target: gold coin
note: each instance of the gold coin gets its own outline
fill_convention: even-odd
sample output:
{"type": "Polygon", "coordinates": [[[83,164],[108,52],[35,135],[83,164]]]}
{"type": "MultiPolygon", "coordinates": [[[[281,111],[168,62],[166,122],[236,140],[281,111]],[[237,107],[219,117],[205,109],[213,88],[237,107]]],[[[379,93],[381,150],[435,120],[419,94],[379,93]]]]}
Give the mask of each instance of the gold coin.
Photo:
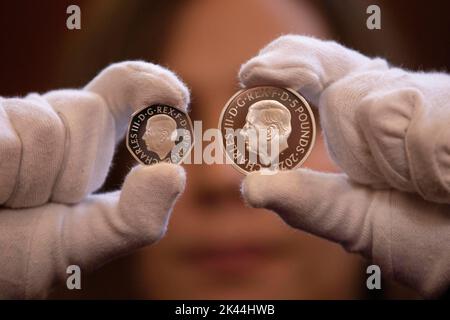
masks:
{"type": "Polygon", "coordinates": [[[269,86],[260,86],[241,90],[236,93],[227,103],[222,112],[219,123],[219,130],[221,131],[223,148],[227,158],[239,171],[245,174],[262,169],[279,170],[289,170],[300,166],[308,157],[314,145],[316,132],[314,115],[307,101],[299,94],[292,89],[269,86]]]}
{"type": "Polygon", "coordinates": [[[178,164],[188,155],[192,148],[194,138],[192,124],[188,114],[178,108],[166,105],[156,104],[137,111],[132,115],[127,134],[126,140],[126,144],[129,151],[136,160],[142,164],[149,165],[161,162],[175,163],[178,164]]]}

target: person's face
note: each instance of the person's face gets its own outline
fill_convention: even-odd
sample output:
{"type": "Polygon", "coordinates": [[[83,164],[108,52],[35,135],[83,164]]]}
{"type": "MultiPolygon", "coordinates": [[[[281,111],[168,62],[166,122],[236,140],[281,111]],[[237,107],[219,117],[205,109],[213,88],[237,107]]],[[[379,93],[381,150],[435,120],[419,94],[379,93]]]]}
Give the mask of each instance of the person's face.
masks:
{"type": "Polygon", "coordinates": [[[278,163],[277,156],[288,147],[287,140],[289,136],[291,128],[290,125],[289,115],[286,116],[283,112],[277,109],[254,109],[250,108],[246,117],[246,122],[240,133],[240,134],[245,140],[248,150],[253,153],[258,154],[262,158],[266,159],[262,161],[266,166],[270,163],[278,163]],[[268,118],[273,119],[270,121],[262,120],[268,118]]]}
{"type": "Polygon", "coordinates": [[[160,154],[167,154],[174,145],[173,139],[171,138],[174,131],[169,124],[163,121],[159,121],[159,122],[151,124],[146,130],[142,138],[145,142],[147,149],[156,152],[160,154]]]}
{"type": "MultiPolygon", "coordinates": [[[[165,237],[156,244],[140,251],[138,258],[142,263],[138,264],[139,281],[142,294],[152,298],[189,299],[204,298],[233,299],[250,298],[296,299],[307,298],[349,298],[357,296],[358,275],[361,261],[356,257],[346,253],[339,246],[289,227],[275,214],[269,211],[250,208],[244,204],[239,191],[243,176],[230,165],[184,165],[187,172],[187,187],[175,208],[165,237]]],[[[176,18],[175,28],[168,40],[167,52],[162,63],[175,71],[190,87],[192,93],[191,118],[203,121],[203,130],[217,126],[221,110],[228,99],[238,88],[237,73],[241,64],[256,54],[260,48],[283,33],[306,33],[325,37],[325,27],[317,13],[306,4],[294,5],[289,2],[255,1],[192,1],[176,18]]],[[[320,133],[316,144],[305,166],[320,171],[336,171],[335,167],[328,158],[320,133]]]]}
{"type": "Polygon", "coordinates": [[[147,149],[150,150],[154,149],[156,141],[160,141],[162,139],[158,139],[156,130],[151,127],[147,129],[146,130],[142,138],[145,142],[147,149]]]}
{"type": "Polygon", "coordinates": [[[258,153],[258,143],[260,138],[260,133],[264,132],[267,134],[266,128],[256,116],[254,110],[250,110],[246,117],[246,123],[242,129],[239,133],[245,140],[248,150],[256,154],[258,153]]]}
{"type": "Polygon", "coordinates": [[[279,156],[281,142],[286,143],[285,139],[280,139],[280,133],[277,126],[274,124],[268,124],[262,121],[261,114],[262,111],[250,109],[246,117],[246,122],[243,128],[238,132],[243,138],[249,152],[253,153],[259,156],[260,162],[265,165],[270,165],[272,161],[277,162],[275,158],[279,156]],[[275,148],[271,149],[273,145],[275,148]]]}

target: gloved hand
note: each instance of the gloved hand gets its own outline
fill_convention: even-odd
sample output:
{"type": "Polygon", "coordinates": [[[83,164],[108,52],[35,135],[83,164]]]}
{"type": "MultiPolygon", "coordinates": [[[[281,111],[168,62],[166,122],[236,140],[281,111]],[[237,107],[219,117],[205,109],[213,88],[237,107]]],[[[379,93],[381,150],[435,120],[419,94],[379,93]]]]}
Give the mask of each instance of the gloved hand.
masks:
{"type": "Polygon", "coordinates": [[[391,67],[382,59],[371,59],[331,41],[322,41],[314,38],[290,35],[279,38],[242,66],[239,77],[243,86],[274,85],[289,87],[298,91],[318,107],[322,127],[329,155],[346,174],[326,174],[303,169],[269,175],[251,174],[243,181],[243,195],[250,205],[274,210],[290,225],[342,244],[349,251],[361,253],[381,266],[381,272],[414,288],[427,297],[437,296],[450,286],[450,76],[440,73],[417,73],[391,67]]]}
{"type": "Polygon", "coordinates": [[[127,176],[121,192],[91,195],[104,183],[113,156],[115,145],[123,135],[132,112],[136,109],[156,103],[166,103],[186,110],[189,100],[189,93],[183,83],[171,72],[153,64],[137,61],[114,64],[104,70],[83,89],[53,91],[43,95],[31,94],[24,98],[0,98],[0,298],[44,298],[51,287],[59,281],[65,281],[69,275],[65,272],[69,265],[78,265],[83,273],[98,267],[113,258],[154,242],[164,234],[172,206],[184,187],[186,177],[180,165],[160,164],[148,167],[137,166],[127,176]]]}

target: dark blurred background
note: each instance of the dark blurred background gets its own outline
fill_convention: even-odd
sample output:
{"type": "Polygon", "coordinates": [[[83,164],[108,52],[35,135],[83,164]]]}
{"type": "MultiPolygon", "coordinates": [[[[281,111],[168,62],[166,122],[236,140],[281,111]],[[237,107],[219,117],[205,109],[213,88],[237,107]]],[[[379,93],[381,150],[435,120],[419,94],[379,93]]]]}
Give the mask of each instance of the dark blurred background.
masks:
{"type": "MultiPolygon", "coordinates": [[[[32,91],[42,92],[61,87],[75,87],[83,85],[98,71],[87,68],[84,72],[80,71],[86,61],[80,60],[85,57],[96,55],[95,60],[100,68],[116,60],[120,53],[108,50],[113,39],[98,40],[97,46],[102,49],[95,52],[68,52],[72,47],[75,51],[80,49],[70,44],[79,42],[88,37],[89,31],[106,21],[98,21],[108,17],[108,1],[102,0],[93,1],[81,0],[58,0],[36,1],[31,0],[9,1],[2,0],[0,4],[0,95],[5,96],[22,95],[32,91]],[[82,12],[82,29],[71,31],[66,28],[66,8],[72,4],[80,5],[82,12]],[[85,10],[95,1],[101,9],[93,10],[85,10]],[[65,71],[79,70],[76,75],[65,71]]],[[[340,0],[338,1],[317,1],[320,6],[333,9],[327,13],[337,26],[336,39],[367,54],[384,56],[393,64],[416,70],[448,70],[450,63],[450,20],[448,16],[450,9],[450,2],[434,0],[424,1],[417,0],[375,1],[340,0]],[[378,4],[382,11],[382,31],[372,31],[364,28],[367,15],[364,9],[370,4],[378,4]]],[[[147,1],[148,14],[158,20],[160,28],[152,37],[156,43],[164,32],[164,25],[169,23],[171,7],[176,7],[178,1],[172,1],[172,4],[164,4],[159,1],[147,1]]],[[[123,12],[123,16],[118,15],[118,19],[126,19],[128,12],[123,12]]],[[[125,30],[117,30],[118,40],[125,30]]],[[[132,9],[136,0],[127,1],[132,9]]],[[[120,26],[119,22],[110,24],[120,26]]]]}

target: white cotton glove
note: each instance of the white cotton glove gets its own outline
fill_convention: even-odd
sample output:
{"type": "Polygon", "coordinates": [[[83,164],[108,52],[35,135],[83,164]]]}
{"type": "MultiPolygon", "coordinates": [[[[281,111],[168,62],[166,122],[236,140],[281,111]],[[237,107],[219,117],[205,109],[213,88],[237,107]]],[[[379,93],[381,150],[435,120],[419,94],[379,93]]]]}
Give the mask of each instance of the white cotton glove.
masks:
{"type": "Polygon", "coordinates": [[[381,266],[382,272],[416,289],[425,296],[432,297],[443,293],[450,285],[450,76],[440,73],[414,73],[391,67],[382,59],[371,59],[333,42],[293,35],[280,37],[241,67],[240,78],[243,86],[276,85],[289,87],[298,91],[318,107],[322,127],[330,156],[346,174],[324,174],[303,169],[264,176],[258,173],[249,175],[243,183],[243,195],[250,205],[275,210],[290,225],[342,244],[348,250],[361,253],[381,266]]]}
{"type": "Polygon", "coordinates": [[[0,98],[0,298],[43,298],[58,281],[65,281],[68,275],[65,271],[69,265],[78,265],[82,272],[88,272],[116,257],[156,241],[164,234],[171,209],[177,197],[184,190],[185,176],[183,169],[177,165],[160,164],[149,167],[137,166],[127,176],[121,192],[92,195],[104,182],[113,156],[115,145],[123,135],[131,114],[136,109],[156,103],[169,104],[186,110],[189,100],[189,93],[183,83],[171,72],[153,64],[138,61],[114,64],[104,70],[82,90],[67,90],[53,91],[43,95],[31,94],[24,98],[0,98]]]}

